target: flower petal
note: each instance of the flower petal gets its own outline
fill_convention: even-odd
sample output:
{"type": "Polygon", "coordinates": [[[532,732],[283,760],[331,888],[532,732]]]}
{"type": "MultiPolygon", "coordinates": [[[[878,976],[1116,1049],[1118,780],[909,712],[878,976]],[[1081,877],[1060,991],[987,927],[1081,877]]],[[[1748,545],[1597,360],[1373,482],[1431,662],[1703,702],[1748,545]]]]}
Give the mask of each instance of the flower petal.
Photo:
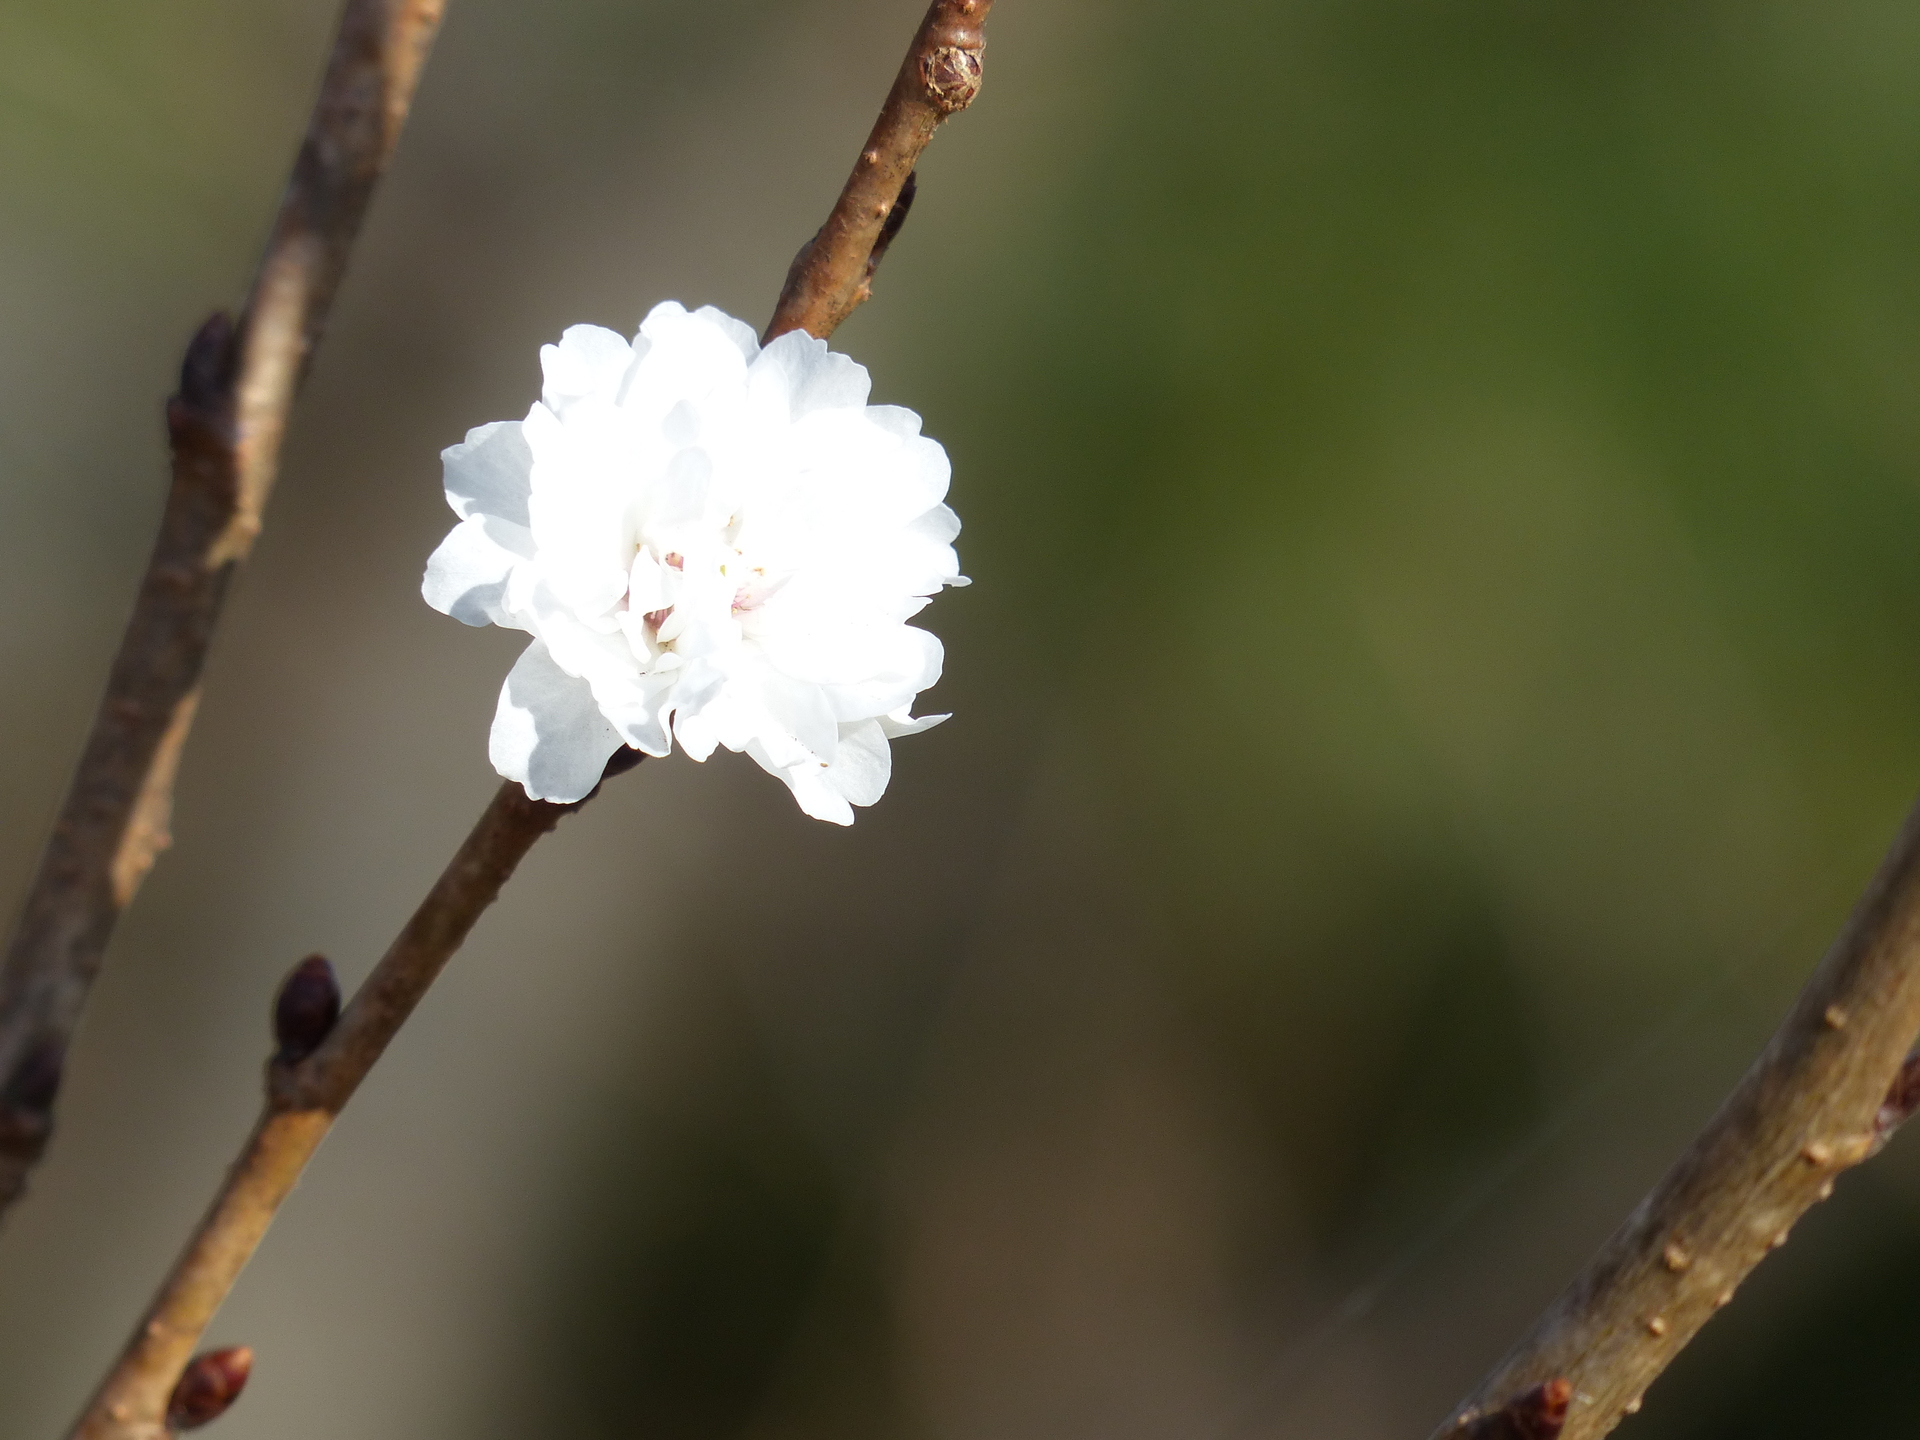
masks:
{"type": "Polygon", "coordinates": [[[463,443],[442,450],[445,493],[450,506],[463,520],[477,513],[492,514],[517,525],[526,526],[532,454],[521,431],[521,421],[500,421],[470,429],[463,443]]]}
{"type": "Polygon", "coordinates": [[[806,813],[843,825],[884,793],[891,769],[890,739],[930,728],[945,716],[912,717],[911,708],[942,671],[940,642],[907,622],[944,587],[964,583],[953,547],[960,523],[944,504],[950,461],[909,409],[870,406],[866,369],[799,331],[760,348],[752,328],[709,307],[693,313],[670,301],[651,310],[632,343],[598,326],[575,326],[542,352],[546,388],[523,422],[481,427],[446,452],[448,501],[462,519],[431,559],[422,589],[429,602],[468,623],[522,627],[535,637],[503,688],[492,744],[497,766],[543,798],[572,800],[590,791],[619,742],[662,755],[676,743],[698,760],[720,747],[745,752],[787,784],[806,813]]]}
{"type": "Polygon", "coordinates": [[[767,771],[785,782],[804,813],[813,818],[849,827],[855,818],[847,798],[828,785],[823,777],[828,767],[816,761],[784,768],[773,762],[757,739],[746,746],[746,753],[767,771]]]}
{"type": "Polygon", "coordinates": [[[519,657],[502,688],[490,738],[490,760],[503,777],[521,782],[530,798],[567,804],[582,799],[599,783],[608,759],[622,746],[621,738],[601,712],[586,681],[567,675],[554,663],[543,642],[536,641],[519,657]]]}
{"type": "Polygon", "coordinates": [[[694,312],[694,316],[718,330],[735,344],[740,351],[744,360],[751,362],[759,355],[761,349],[755,329],[750,325],[726,314],[715,306],[707,305],[694,312]]]}
{"type": "Polygon", "coordinates": [[[542,401],[562,417],[575,401],[596,393],[612,400],[633,359],[633,349],[622,336],[604,327],[583,324],[567,328],[559,344],[543,346],[541,352],[544,381],[542,401]]]}
{"type": "Polygon", "coordinates": [[[914,718],[908,714],[909,706],[902,706],[897,710],[878,717],[877,723],[884,734],[889,738],[899,738],[924,732],[951,718],[951,712],[914,718]]]}
{"type": "Polygon", "coordinates": [[[791,331],[776,338],[762,350],[754,365],[757,379],[761,372],[775,371],[785,380],[791,415],[794,420],[819,410],[864,407],[872,386],[867,370],[847,356],[830,350],[826,342],[801,331],[791,331]]]}
{"type": "Polygon", "coordinates": [[[429,605],[473,627],[491,623],[511,628],[526,628],[506,607],[506,592],[515,566],[532,554],[532,537],[525,529],[478,512],[456,526],[429,559],[421,590],[429,605]]]}
{"type": "Polygon", "coordinates": [[[882,722],[867,720],[857,725],[842,725],[837,756],[824,773],[825,782],[854,806],[871,806],[883,796],[889,782],[891,770],[890,746],[882,722]]]}

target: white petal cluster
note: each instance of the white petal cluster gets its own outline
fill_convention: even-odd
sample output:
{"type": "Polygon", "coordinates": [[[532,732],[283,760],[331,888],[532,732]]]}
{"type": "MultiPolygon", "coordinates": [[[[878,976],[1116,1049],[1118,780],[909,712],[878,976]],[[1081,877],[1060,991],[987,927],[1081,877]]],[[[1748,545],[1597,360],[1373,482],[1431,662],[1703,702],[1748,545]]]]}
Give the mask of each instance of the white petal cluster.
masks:
{"type": "Polygon", "coordinates": [[[422,590],[429,604],[469,624],[520,628],[534,637],[502,688],[489,747],[494,766],[536,798],[568,803],[587,795],[621,745],[664,756],[674,742],[702,762],[719,746],[745,753],[788,784],[806,814],[845,825],[882,795],[890,774],[889,739],[928,728],[946,716],[910,718],[914,697],[940,677],[943,650],[934,635],[906,623],[944,586],[964,584],[952,544],[960,524],[945,504],[948,458],[910,410],[869,405],[866,369],[802,332],[760,346],[751,328],[710,307],[691,313],[671,301],[652,310],[631,343],[606,328],[576,325],[543,351],[544,393],[524,421],[482,425],[444,453],[446,498],[461,520],[430,559],[422,590]]]}

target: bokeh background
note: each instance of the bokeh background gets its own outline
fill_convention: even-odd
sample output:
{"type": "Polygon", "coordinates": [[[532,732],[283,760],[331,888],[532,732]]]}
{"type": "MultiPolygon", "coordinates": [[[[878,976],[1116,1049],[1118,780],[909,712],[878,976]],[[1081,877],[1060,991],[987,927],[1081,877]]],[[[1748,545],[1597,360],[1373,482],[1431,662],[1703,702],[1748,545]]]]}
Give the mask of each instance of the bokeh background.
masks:
{"type": "MultiPolygon", "coordinates": [[[[912,222],[840,341],[952,451],[970,588],[938,601],[949,726],[898,746],[892,793],[848,832],[814,823],[739,756],[644,765],[539,849],[351,1109],[213,1332],[261,1354],[225,1437],[606,1440],[1417,1440],[1577,1268],[1735,1081],[1843,916],[1920,782],[1920,17],[1906,0],[1005,0],[993,16],[985,92],[929,153],[912,222]]],[[[291,437],[282,486],[218,647],[166,857],[123,926],[74,1055],[54,1153],[0,1239],[0,1430],[56,1435],[113,1351],[250,1121],[277,978],[314,948],[363,974],[491,792],[483,737],[518,637],[463,629],[418,601],[421,564],[445,527],[437,449],[535,397],[538,345],[577,320],[626,328],[668,296],[760,320],[851,161],[921,7],[915,0],[455,0],[401,155],[380,197],[291,437]]],[[[163,495],[160,403],[192,328],[241,294],[307,107],[332,20],[326,0],[0,0],[0,890],[19,893],[102,679],[163,495]]],[[[1636,1440],[1903,1432],[1920,1329],[1920,1142],[1909,1140],[1845,1183],[1650,1396],[1636,1440]]]]}

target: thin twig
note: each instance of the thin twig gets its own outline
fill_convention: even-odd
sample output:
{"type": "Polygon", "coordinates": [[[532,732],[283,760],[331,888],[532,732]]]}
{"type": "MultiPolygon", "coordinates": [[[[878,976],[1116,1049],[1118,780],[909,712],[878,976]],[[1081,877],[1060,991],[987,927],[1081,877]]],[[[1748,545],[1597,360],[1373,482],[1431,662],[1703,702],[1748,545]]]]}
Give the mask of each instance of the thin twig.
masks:
{"type": "Polygon", "coordinates": [[[1841,935],[1756,1063],[1692,1145],[1577,1278],[1439,1431],[1435,1439],[1465,1435],[1472,1416],[1498,1410],[1514,1396],[1559,1376],[1572,1381],[1574,1399],[1560,1440],[1593,1440],[1639,1409],[1643,1392],[1809,1208],[1830,1195],[1836,1175],[1874,1153],[1920,1101],[1920,1066],[1906,1060],[1920,1030],[1920,806],[1915,807],[1841,935]]]}
{"type": "Polygon", "coordinates": [[[213,1205],[72,1433],[74,1440],[157,1440],[166,1435],[169,1398],[201,1336],[337,1116],[441,970],[535,842],[577,807],[530,800],[520,785],[505,783],[417,910],[316,1049],[298,1061],[286,1062],[285,1003],[281,1007],[282,1052],[268,1066],[266,1107],[213,1205]]]}
{"type": "MultiPolygon", "coordinates": [[[[435,886],[330,1030],[329,968],[315,957],[295,968],[275,1010],[279,1049],[268,1067],[268,1103],[209,1211],[71,1435],[71,1440],[165,1440],[169,1399],[197,1343],[331,1125],[475,923],[537,839],[586,801],[564,806],[530,800],[518,784],[504,784],[435,886]]],[[[868,147],[827,224],[795,262],[768,337],[802,326],[824,339],[867,293],[873,269],[906,218],[913,164],[941,117],[964,107],[979,87],[979,24],[993,0],[936,0],[915,39],[868,147]],[[877,193],[867,183],[880,173],[889,177],[885,205],[855,251],[822,244],[823,237],[862,233],[846,217],[877,193]],[[814,318],[784,324],[791,304],[814,318]],[[845,254],[851,254],[852,288],[845,286],[845,254]],[[887,164],[872,158],[884,142],[887,164]]],[[[622,750],[607,765],[608,778],[640,763],[640,751],[622,750]]]]}
{"type": "Polygon", "coordinates": [[[765,340],[798,329],[824,339],[870,295],[873,269],[896,231],[895,208],[938,124],[971,103],[982,83],[983,26],[994,0],[935,0],[923,20],[867,141],[826,223],[794,258],[765,340]]]}
{"type": "Polygon", "coordinates": [[[196,705],[201,670],[232,574],[259,532],[292,400],[314,351],[374,187],[398,140],[445,0],[348,0],[315,107],[248,301],[237,324],[215,314],[187,348],[179,391],[167,408],[174,472],[159,534],[92,727],[7,950],[0,990],[0,1213],[18,1197],[50,1134],[61,1063],[117,918],[167,844],[174,778],[196,705]]]}

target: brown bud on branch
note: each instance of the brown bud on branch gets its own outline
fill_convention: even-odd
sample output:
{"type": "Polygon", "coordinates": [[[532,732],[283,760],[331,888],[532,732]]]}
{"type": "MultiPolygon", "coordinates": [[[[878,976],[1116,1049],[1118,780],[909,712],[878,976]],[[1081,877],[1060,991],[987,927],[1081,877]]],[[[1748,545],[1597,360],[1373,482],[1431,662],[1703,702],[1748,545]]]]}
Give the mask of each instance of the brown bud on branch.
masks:
{"type": "Polygon", "coordinates": [[[1907,1056],[1875,1115],[1870,1153],[1876,1154],[1891,1140],[1893,1133],[1910,1119],[1920,1108],[1920,1051],[1907,1056]]]}
{"type": "Polygon", "coordinates": [[[1462,1417],[1446,1440],[1556,1440],[1565,1425],[1573,1394],[1573,1385],[1564,1378],[1556,1378],[1525,1392],[1497,1410],[1462,1417]]]}
{"type": "Polygon", "coordinates": [[[166,1414],[166,1429],[175,1433],[204,1426],[224,1414],[239,1397],[250,1377],[254,1357],[250,1347],[236,1346],[202,1353],[190,1362],[172,1391],[166,1414]]]}
{"type": "Polygon", "coordinates": [[[945,114],[951,115],[968,106],[978,93],[983,79],[983,68],[979,50],[941,44],[922,57],[921,72],[928,98],[945,114]]]}
{"type": "MultiPolygon", "coordinates": [[[[267,1107],[208,1212],[76,1425],[69,1440],[148,1440],[171,1384],[338,1115],[533,843],[587,800],[563,806],[530,799],[520,784],[505,782],[423,902],[336,1020],[337,989],[323,960],[316,956],[294,969],[275,1003],[275,1032],[283,1062],[269,1067],[267,1107]]],[[[980,29],[993,0],[935,0],[914,41],[862,156],[828,223],[795,263],[767,338],[801,327],[823,339],[864,295],[871,264],[904,221],[914,163],[939,121],[977,90],[980,29]],[[967,52],[967,59],[940,55],[943,46],[967,52]]],[[[411,84],[441,0],[348,0],[346,36],[363,12],[417,19],[411,84]]],[[[644,757],[634,750],[610,757],[603,779],[630,769],[644,757]]],[[[324,156],[324,147],[303,152],[299,176],[324,156]]],[[[183,1378],[172,1402],[185,1410],[187,1397],[183,1378]]],[[[404,110],[405,94],[396,97],[395,124],[404,110]]],[[[0,1204],[7,1198],[0,1169],[0,1204]]]]}
{"type": "MultiPolygon", "coordinates": [[[[377,181],[394,151],[444,0],[346,0],[325,77],[248,300],[236,319],[213,316],[186,349],[178,392],[167,409],[174,473],[154,548],[89,735],[0,964],[0,1086],[15,1093],[43,1042],[62,1047],[79,1019],[117,920],[170,840],[171,795],[196,708],[202,665],[220,618],[232,575],[260,530],[294,396],[319,339],[377,181]]],[[[29,1127],[38,1137],[0,1146],[0,1212],[18,1198],[53,1126],[50,1094],[29,1127]]]]}
{"type": "Polygon", "coordinates": [[[43,1150],[52,1130],[52,1107],[58,1092],[65,1056],[65,1042],[53,1036],[36,1043],[0,1091],[0,1153],[30,1165],[43,1150]]]}
{"type": "Polygon", "coordinates": [[[1566,1418],[1561,1440],[1597,1440],[1638,1410],[1646,1390],[1759,1263],[1784,1243],[1798,1218],[1831,1195],[1838,1175],[1867,1158],[1920,1103],[1920,1062],[1914,1058],[1914,1036],[1920,1032],[1920,805],[1915,806],[1843,930],[1760,1056],[1697,1137],[1561,1295],[1435,1434],[1435,1440],[1452,1440],[1463,1417],[1488,1414],[1509,1398],[1558,1377],[1572,1382],[1579,1401],[1566,1418]]]}
{"type": "Polygon", "coordinates": [[[337,1021],[341,1008],[341,990],[332,966],[324,956],[314,954],[299,962],[284,980],[276,998],[273,1013],[273,1032],[278,1047],[272,1060],[279,1065],[294,1065],[317,1050],[337,1021]]]}

